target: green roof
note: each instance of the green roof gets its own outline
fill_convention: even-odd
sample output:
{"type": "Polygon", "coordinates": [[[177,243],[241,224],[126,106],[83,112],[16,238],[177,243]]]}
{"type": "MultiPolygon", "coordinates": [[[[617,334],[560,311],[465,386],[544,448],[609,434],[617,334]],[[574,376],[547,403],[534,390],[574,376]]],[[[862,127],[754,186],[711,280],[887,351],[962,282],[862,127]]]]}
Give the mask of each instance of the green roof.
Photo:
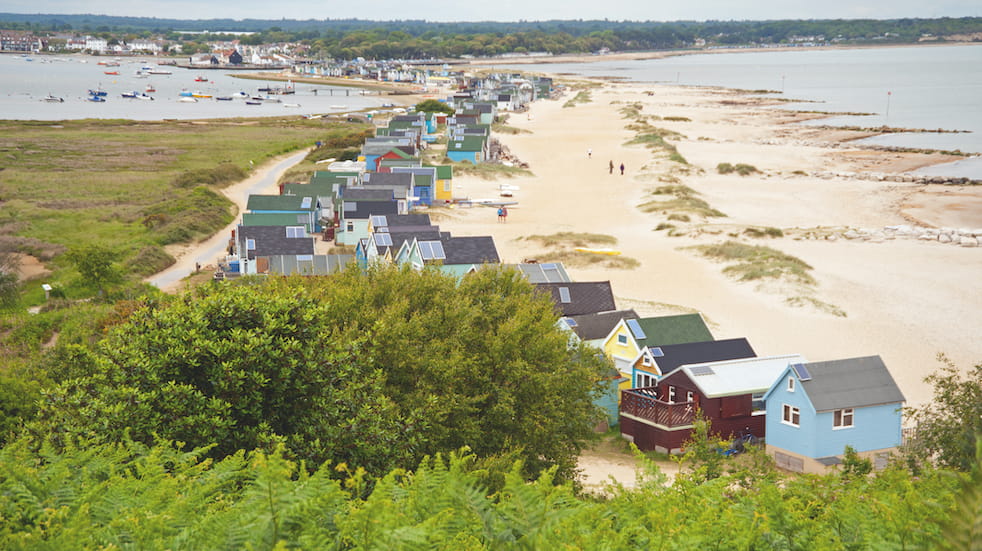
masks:
{"type": "Polygon", "coordinates": [[[298,216],[305,219],[309,216],[305,214],[287,213],[244,213],[242,216],[242,226],[296,226],[298,225],[309,226],[309,220],[298,220],[298,216]]]}
{"type": "Polygon", "coordinates": [[[636,339],[639,345],[647,347],[713,341],[713,337],[700,314],[689,314],[638,319],[638,323],[645,335],[646,339],[636,339]]]}
{"type": "Polygon", "coordinates": [[[247,205],[247,210],[252,211],[313,211],[317,209],[315,195],[301,196],[263,195],[250,195],[247,205]],[[305,207],[302,206],[305,199],[309,199],[309,206],[305,207]]]}
{"type": "Polygon", "coordinates": [[[419,186],[431,186],[433,183],[431,175],[416,174],[414,176],[414,185],[419,186]]]}
{"type": "Polygon", "coordinates": [[[310,184],[333,183],[339,182],[342,183],[346,183],[349,178],[359,176],[358,172],[342,172],[320,171],[315,171],[310,178],[310,184]]]}
{"type": "MultiPolygon", "coordinates": [[[[335,197],[334,186],[335,182],[319,181],[311,184],[295,183],[285,183],[283,189],[283,195],[307,196],[326,197],[335,197]]],[[[344,185],[346,180],[341,180],[335,183],[344,185]]]]}
{"type": "Polygon", "coordinates": [[[440,165],[435,167],[436,169],[437,178],[442,180],[447,179],[453,179],[453,167],[449,165],[440,165]]]}
{"type": "Polygon", "coordinates": [[[465,136],[463,139],[450,141],[447,145],[447,151],[448,153],[460,151],[483,151],[486,138],[482,136],[465,136]],[[456,146],[460,143],[460,147],[456,146]]]}

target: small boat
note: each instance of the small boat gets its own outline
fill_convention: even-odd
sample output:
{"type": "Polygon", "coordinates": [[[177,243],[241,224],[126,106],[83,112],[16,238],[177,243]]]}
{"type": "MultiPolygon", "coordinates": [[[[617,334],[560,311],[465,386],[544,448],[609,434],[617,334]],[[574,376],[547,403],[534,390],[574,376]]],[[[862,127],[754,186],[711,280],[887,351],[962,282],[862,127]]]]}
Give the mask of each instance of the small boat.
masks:
{"type": "Polygon", "coordinates": [[[52,96],[54,95],[49,94],[49,95],[42,99],[42,101],[53,103],[63,103],[64,99],[60,97],[52,96]]]}
{"type": "Polygon", "coordinates": [[[260,105],[264,102],[261,101],[251,100],[246,100],[245,103],[247,105],[260,105]]]}
{"type": "Polygon", "coordinates": [[[194,80],[196,82],[207,82],[208,80],[208,78],[198,75],[194,80]]]}
{"type": "Polygon", "coordinates": [[[98,95],[93,95],[88,98],[88,101],[95,102],[104,102],[107,100],[103,97],[98,95]]]}
{"type": "Polygon", "coordinates": [[[193,91],[195,92],[192,92],[191,96],[195,98],[211,98],[214,96],[213,95],[198,91],[193,91]]]}
{"type": "Polygon", "coordinates": [[[186,97],[192,97],[193,95],[193,93],[191,91],[183,90],[179,93],[179,96],[186,97]]]}
{"type": "Polygon", "coordinates": [[[155,98],[151,96],[144,93],[139,94],[141,95],[136,96],[136,99],[138,99],[146,101],[151,101],[155,99],[155,98]]]}
{"type": "Polygon", "coordinates": [[[104,71],[104,74],[109,75],[119,75],[119,71],[104,71]]]}
{"type": "Polygon", "coordinates": [[[137,70],[134,76],[137,78],[148,78],[148,74],[141,70],[137,70]]]}
{"type": "Polygon", "coordinates": [[[195,103],[199,100],[193,97],[186,96],[184,97],[179,98],[178,102],[191,103],[195,103]]]}
{"type": "Polygon", "coordinates": [[[104,90],[100,88],[96,89],[89,89],[87,93],[91,96],[107,96],[107,91],[104,90]]]}
{"type": "Polygon", "coordinates": [[[217,101],[232,101],[234,97],[230,96],[218,96],[214,98],[217,101]]]}
{"type": "Polygon", "coordinates": [[[246,93],[241,91],[236,93],[232,94],[232,97],[236,98],[245,99],[251,97],[246,93]]]}
{"type": "Polygon", "coordinates": [[[282,103],[282,102],[279,98],[275,98],[267,97],[262,99],[264,100],[263,101],[267,103],[282,103]]]}
{"type": "Polygon", "coordinates": [[[300,108],[301,106],[300,104],[296,103],[285,103],[284,102],[283,107],[288,108],[300,108]]]}
{"type": "Polygon", "coordinates": [[[135,91],[131,91],[129,92],[125,92],[120,95],[124,98],[127,98],[134,99],[139,96],[139,93],[135,91]]]}
{"type": "Polygon", "coordinates": [[[156,92],[156,90],[151,83],[146,87],[145,92],[150,93],[156,92]]]}
{"type": "Polygon", "coordinates": [[[165,69],[155,68],[148,71],[147,70],[148,74],[155,75],[170,75],[173,73],[170,71],[165,69]]]}

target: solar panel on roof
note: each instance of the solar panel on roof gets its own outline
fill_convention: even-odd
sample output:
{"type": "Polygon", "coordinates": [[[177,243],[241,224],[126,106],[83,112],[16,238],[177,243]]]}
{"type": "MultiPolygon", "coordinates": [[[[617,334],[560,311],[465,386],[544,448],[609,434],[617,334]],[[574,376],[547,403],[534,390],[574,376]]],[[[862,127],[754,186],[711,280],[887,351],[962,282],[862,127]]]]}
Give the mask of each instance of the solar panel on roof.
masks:
{"type": "Polygon", "coordinates": [[[302,199],[301,208],[307,209],[306,208],[311,208],[312,198],[313,197],[305,197],[302,199]]]}
{"type": "Polygon", "coordinates": [[[569,327],[574,328],[578,326],[578,324],[575,319],[569,318],[565,318],[566,323],[569,327]]]}
{"type": "Polygon", "coordinates": [[[650,347],[649,350],[652,356],[652,357],[657,358],[664,357],[664,353],[660,347],[650,347]]]}
{"type": "Polygon", "coordinates": [[[791,365],[796,374],[799,380],[803,381],[807,381],[812,379],[812,377],[807,369],[804,364],[796,363],[791,365]]]}
{"type": "Polygon", "coordinates": [[[393,243],[391,235],[387,233],[376,233],[373,234],[375,242],[377,246],[392,246],[393,243]]]}
{"type": "Polygon", "coordinates": [[[343,202],[343,209],[345,212],[357,210],[357,206],[356,203],[352,202],[343,202]]]}
{"type": "Polygon", "coordinates": [[[646,339],[646,335],[640,326],[636,319],[630,319],[625,321],[627,325],[636,339],[639,340],[646,339]]]}
{"type": "Polygon", "coordinates": [[[559,287],[560,301],[563,303],[571,303],[571,298],[569,290],[567,287],[559,287]]]}
{"type": "Polygon", "coordinates": [[[372,216],[371,221],[372,225],[377,228],[387,226],[387,220],[385,216],[372,216]]]}
{"type": "Polygon", "coordinates": [[[543,270],[553,269],[556,269],[556,264],[554,263],[544,263],[540,265],[543,270]]]}
{"type": "Polygon", "coordinates": [[[715,374],[714,370],[709,366],[696,366],[691,368],[690,367],[690,371],[693,376],[700,376],[711,375],[715,374]]]}
{"type": "Polygon", "coordinates": [[[433,251],[433,258],[438,259],[445,259],[446,257],[442,242],[437,241],[433,241],[431,246],[433,251]]]}

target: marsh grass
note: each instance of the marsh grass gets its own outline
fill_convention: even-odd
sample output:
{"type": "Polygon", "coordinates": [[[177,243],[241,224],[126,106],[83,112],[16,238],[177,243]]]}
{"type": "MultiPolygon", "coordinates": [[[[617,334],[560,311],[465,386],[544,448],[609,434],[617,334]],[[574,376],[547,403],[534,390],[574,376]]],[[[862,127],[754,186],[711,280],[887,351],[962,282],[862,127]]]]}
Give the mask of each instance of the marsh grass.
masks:
{"type": "Polygon", "coordinates": [[[158,247],[170,243],[193,241],[217,231],[233,218],[232,203],[216,191],[241,179],[267,159],[324,141],[363,132],[367,126],[296,118],[292,119],[242,119],[162,122],[117,120],[37,121],[0,121],[0,163],[3,167],[2,198],[5,213],[0,213],[0,235],[14,251],[33,255],[50,264],[52,285],[67,284],[75,272],[57,258],[67,247],[99,242],[122,253],[121,264],[142,273],[138,266],[161,266],[166,259],[158,247]]]}
{"type": "Polygon", "coordinates": [[[745,281],[785,278],[795,282],[811,285],[816,282],[808,272],[812,267],[800,259],[769,247],[747,244],[731,240],[721,244],[701,245],[690,247],[706,257],[715,259],[732,265],[725,267],[724,272],[745,281]]]}
{"type": "Polygon", "coordinates": [[[749,227],[743,230],[743,234],[752,237],[760,238],[767,237],[776,238],[784,236],[784,232],[780,228],[770,227],[749,227]]]}

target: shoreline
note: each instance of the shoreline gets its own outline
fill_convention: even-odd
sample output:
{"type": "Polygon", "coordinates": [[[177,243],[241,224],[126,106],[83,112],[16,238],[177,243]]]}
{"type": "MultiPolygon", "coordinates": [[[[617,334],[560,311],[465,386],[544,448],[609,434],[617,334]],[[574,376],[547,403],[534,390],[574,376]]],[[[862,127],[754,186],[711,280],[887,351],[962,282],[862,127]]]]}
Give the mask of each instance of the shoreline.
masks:
{"type": "Polygon", "coordinates": [[[982,324],[982,298],[961,292],[982,273],[982,247],[968,248],[949,243],[861,234],[858,230],[905,225],[913,218],[935,227],[982,228],[982,186],[939,186],[877,178],[859,179],[858,174],[898,175],[913,166],[938,160],[934,156],[867,149],[845,140],[850,132],[793,125],[805,115],[793,112],[768,110],[731,90],[605,81],[591,90],[592,100],[568,109],[561,105],[572,96],[533,103],[528,116],[514,116],[506,123],[531,133],[497,136],[516,158],[528,163],[534,176],[488,181],[459,176],[454,182],[470,197],[496,197],[503,182],[517,187],[507,224],[496,224],[491,210],[479,208],[434,209],[436,223],[457,235],[493,235],[503,263],[511,263],[555,252],[527,237],[569,231],[613,236],[623,256],[638,261],[638,268],[623,269],[592,265],[565,265],[574,281],[611,281],[618,308],[634,308],[642,316],[701,311],[717,339],[747,337],[760,356],[797,352],[814,361],[880,354],[913,407],[931,399],[921,379],[936,367],[935,353],[946,352],[962,370],[982,361],[982,345],[974,334],[982,324]],[[813,286],[781,280],[739,281],[723,273],[725,265],[703,257],[690,248],[728,240],[770,247],[793,256],[812,266],[813,286]],[[710,218],[674,210],[643,212],[638,205],[671,197],[652,195],[653,188],[684,185],[726,218],[710,218]],[[668,139],[688,163],[670,162],[663,151],[626,143],[636,136],[622,110],[637,104],[650,125],[678,134],[668,139]],[[724,162],[753,164],[760,171],[747,177],[718,174],[715,165],[724,162]],[[743,228],[783,229],[783,238],[750,238],[743,228]],[[856,232],[857,238],[828,239],[833,227],[856,232]],[[628,167],[624,175],[607,173],[608,160],[628,167]],[[689,222],[671,219],[672,214],[688,216],[689,222]],[[663,224],[674,224],[675,229],[656,229],[663,224]]]}

